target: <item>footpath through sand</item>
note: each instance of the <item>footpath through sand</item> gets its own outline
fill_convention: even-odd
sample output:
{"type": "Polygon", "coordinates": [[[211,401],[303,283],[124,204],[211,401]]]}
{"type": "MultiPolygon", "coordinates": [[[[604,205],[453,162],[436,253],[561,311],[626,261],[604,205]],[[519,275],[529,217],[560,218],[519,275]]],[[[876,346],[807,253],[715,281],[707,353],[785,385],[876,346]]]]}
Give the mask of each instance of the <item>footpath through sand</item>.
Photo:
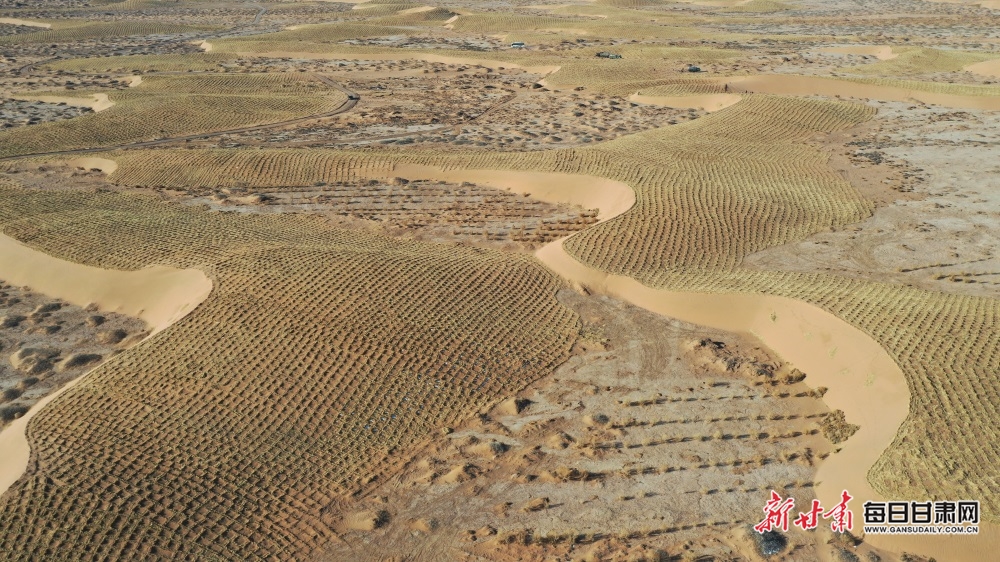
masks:
{"type": "MultiPolygon", "coordinates": [[[[201,271],[192,269],[184,270],[155,265],[139,271],[122,271],[97,268],[58,259],[24,245],[9,236],[0,233],[0,279],[9,284],[29,287],[34,291],[84,307],[93,304],[103,311],[111,311],[139,318],[147,323],[151,330],[151,337],[187,315],[207,298],[213,287],[211,280],[201,271]]],[[[25,431],[30,420],[50,402],[86,378],[84,374],[38,402],[23,416],[9,424],[0,434],[0,496],[25,472],[31,452],[25,431]]]]}
{"type": "MultiPolygon", "coordinates": [[[[727,331],[749,333],[807,375],[806,383],[815,388],[824,386],[829,389],[822,399],[830,408],[843,410],[848,421],[861,425],[859,430],[818,467],[816,494],[824,505],[836,505],[842,490],[848,489],[853,496],[852,506],[860,518],[862,503],[896,498],[883,498],[868,484],[867,473],[891,443],[909,411],[910,393],[901,369],[879,343],[864,332],[819,307],[795,299],[759,294],[719,293],[697,293],[650,288],[629,277],[609,274],[586,266],[568,254],[562,246],[567,237],[544,246],[534,254],[548,268],[573,285],[623,300],[664,316],[727,331]]],[[[444,169],[427,165],[397,164],[391,174],[402,178],[456,182],[467,181],[529,195],[550,203],[569,203],[599,209],[599,222],[610,220],[629,210],[635,204],[635,192],[623,182],[590,176],[522,171],[444,169]]],[[[873,546],[898,552],[909,551],[951,560],[977,561],[1000,546],[1000,527],[982,524],[978,536],[933,537],[929,536],[865,537],[873,546]]]]}

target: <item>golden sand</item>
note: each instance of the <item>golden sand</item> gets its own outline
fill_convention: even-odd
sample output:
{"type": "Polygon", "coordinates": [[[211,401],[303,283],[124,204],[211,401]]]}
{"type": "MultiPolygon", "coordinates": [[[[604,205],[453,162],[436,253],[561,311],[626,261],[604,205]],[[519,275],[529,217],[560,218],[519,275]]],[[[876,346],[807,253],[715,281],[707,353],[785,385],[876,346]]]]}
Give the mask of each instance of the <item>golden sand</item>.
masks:
{"type": "Polygon", "coordinates": [[[629,101],[642,104],[657,105],[680,109],[699,109],[709,112],[717,111],[733,105],[743,98],[737,94],[708,94],[684,96],[651,96],[637,93],[628,97],[629,101]]]}
{"type": "Polygon", "coordinates": [[[73,106],[82,107],[90,107],[93,111],[98,112],[105,110],[113,106],[115,103],[109,99],[107,94],[101,93],[94,94],[89,98],[61,96],[14,96],[14,99],[18,99],[32,101],[40,101],[53,104],[62,103],[73,106]]]}
{"type": "Polygon", "coordinates": [[[49,29],[52,24],[33,21],[14,18],[0,18],[0,24],[5,24],[25,26],[38,27],[49,29]]]}
{"type": "MultiPolygon", "coordinates": [[[[28,287],[32,290],[80,306],[96,305],[100,310],[116,312],[140,318],[148,324],[154,335],[193,311],[211,293],[212,283],[201,271],[156,266],[137,271],[120,271],[95,268],[58,259],[28,247],[0,233],[0,279],[9,284],[28,287]]],[[[21,475],[27,467],[30,451],[25,431],[30,419],[55,398],[84,379],[84,374],[37,403],[23,416],[10,424],[0,433],[0,494],[6,491],[21,475]]]]}

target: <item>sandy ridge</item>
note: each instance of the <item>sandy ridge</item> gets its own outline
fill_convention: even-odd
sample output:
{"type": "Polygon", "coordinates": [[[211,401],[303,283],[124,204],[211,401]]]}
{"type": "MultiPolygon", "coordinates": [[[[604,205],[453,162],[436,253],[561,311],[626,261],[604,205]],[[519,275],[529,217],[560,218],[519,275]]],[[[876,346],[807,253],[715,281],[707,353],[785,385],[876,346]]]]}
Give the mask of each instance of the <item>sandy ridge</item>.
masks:
{"type": "Polygon", "coordinates": [[[0,18],[0,24],[5,24],[25,26],[45,28],[45,29],[49,29],[53,26],[48,23],[27,20],[15,18],[5,18],[0,18]]]}
{"type": "Polygon", "coordinates": [[[984,76],[1000,78],[1000,59],[996,59],[977,63],[964,67],[963,70],[984,76]]]}
{"type": "MultiPolygon", "coordinates": [[[[0,234],[0,278],[10,284],[29,287],[34,291],[81,306],[96,304],[100,310],[117,312],[142,319],[150,326],[151,337],[192,312],[211,292],[213,284],[202,271],[191,269],[183,270],[162,266],[154,266],[138,271],[124,271],[96,268],[62,260],[33,249],[4,234],[0,234]]],[[[23,416],[0,431],[0,496],[19,479],[27,467],[30,456],[30,447],[26,434],[27,425],[48,403],[85,379],[88,373],[75,379],[37,403],[23,416]]]]}
{"type": "Polygon", "coordinates": [[[16,95],[12,97],[16,99],[30,101],[38,101],[55,104],[64,103],[71,106],[84,107],[88,107],[97,112],[103,111],[115,105],[115,102],[109,99],[107,94],[103,93],[92,94],[90,99],[81,97],[59,96],[50,96],[46,95],[38,96],[24,96],[16,95]]]}
{"type": "Polygon", "coordinates": [[[742,100],[742,96],[728,93],[675,96],[654,96],[637,93],[629,96],[628,100],[635,103],[662,106],[679,109],[700,109],[710,112],[715,112],[735,104],[742,100]]]}

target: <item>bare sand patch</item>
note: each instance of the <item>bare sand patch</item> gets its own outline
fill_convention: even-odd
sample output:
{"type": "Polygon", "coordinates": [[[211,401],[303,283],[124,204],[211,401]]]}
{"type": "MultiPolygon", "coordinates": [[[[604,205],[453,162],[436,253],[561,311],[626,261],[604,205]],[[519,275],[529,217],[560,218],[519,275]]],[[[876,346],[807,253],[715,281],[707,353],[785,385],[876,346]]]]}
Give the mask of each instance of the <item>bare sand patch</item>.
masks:
{"type": "MultiPolygon", "coordinates": [[[[122,271],[101,269],[61,260],[28,247],[8,236],[0,234],[0,274],[7,283],[30,287],[34,291],[84,307],[94,304],[101,310],[116,312],[140,318],[150,326],[152,336],[187,315],[209,296],[213,284],[203,272],[193,269],[183,270],[162,266],[155,266],[137,271],[122,271]]],[[[86,374],[72,381],[34,405],[25,415],[11,423],[0,434],[0,494],[4,493],[23,473],[28,464],[30,449],[25,432],[29,420],[55,398],[85,378],[86,374]]]]}
{"type": "Polygon", "coordinates": [[[709,94],[686,96],[650,96],[637,93],[629,96],[628,100],[636,103],[662,106],[681,109],[699,109],[709,112],[717,111],[735,104],[742,100],[742,96],[735,94],[709,94]]]}
{"type": "Polygon", "coordinates": [[[37,101],[56,104],[60,103],[80,107],[90,107],[94,112],[99,112],[111,107],[116,103],[109,99],[107,94],[101,93],[93,94],[90,99],[78,97],[48,96],[15,96],[14,99],[37,101]]]}
{"type": "Polygon", "coordinates": [[[110,174],[117,170],[118,164],[116,161],[108,159],[95,157],[84,157],[66,161],[67,166],[81,167],[87,170],[99,170],[105,174],[110,174]]]}
{"type": "Polygon", "coordinates": [[[893,52],[891,46],[879,46],[859,45],[857,46],[852,46],[832,47],[821,49],[820,52],[838,54],[848,54],[874,56],[879,60],[889,60],[897,58],[899,55],[893,52]]]}
{"type": "Polygon", "coordinates": [[[6,283],[30,287],[34,290],[79,306],[95,305],[101,310],[116,312],[142,319],[150,326],[153,334],[161,331],[190,312],[207,297],[212,288],[212,283],[202,271],[192,269],[184,270],[163,266],[153,266],[137,271],[122,271],[97,268],[58,259],[33,249],[8,236],[0,234],[0,273],[6,283]]]}
{"type": "Polygon", "coordinates": [[[997,59],[973,64],[963,68],[963,70],[984,76],[991,77],[1000,77],[1000,59],[997,59]]]}
{"type": "Polygon", "coordinates": [[[206,41],[200,41],[202,42],[198,45],[204,52],[208,52],[212,51],[213,47],[213,46],[210,42],[206,41]]]}
{"type": "Polygon", "coordinates": [[[814,76],[784,75],[763,75],[755,76],[725,78],[714,80],[718,83],[727,83],[733,92],[763,93],[798,96],[814,95],[835,96],[865,99],[877,99],[891,101],[915,101],[948,107],[973,109],[1000,110],[1000,97],[944,94],[904,88],[900,87],[858,83],[839,79],[814,76]]]}
{"type": "Polygon", "coordinates": [[[447,169],[417,164],[401,163],[394,167],[393,174],[408,179],[459,182],[465,181],[522,194],[527,194],[536,199],[549,203],[564,203],[599,209],[599,222],[611,219],[631,208],[636,200],[632,188],[621,182],[592,176],[567,174],[505,170],[483,170],[447,169]]]}
{"type": "Polygon", "coordinates": [[[21,19],[15,18],[0,18],[0,24],[5,24],[25,26],[35,27],[39,27],[49,29],[53,26],[50,25],[52,24],[40,22],[21,19]]]}
{"type": "Polygon", "coordinates": [[[129,85],[128,85],[130,88],[135,87],[141,84],[143,80],[142,77],[137,75],[130,78],[129,85]]]}
{"type": "MultiPolygon", "coordinates": [[[[396,15],[403,15],[420,13],[430,11],[435,8],[432,6],[420,6],[414,8],[406,9],[396,13],[396,15]]],[[[356,4],[355,7],[359,7],[356,4]]]]}

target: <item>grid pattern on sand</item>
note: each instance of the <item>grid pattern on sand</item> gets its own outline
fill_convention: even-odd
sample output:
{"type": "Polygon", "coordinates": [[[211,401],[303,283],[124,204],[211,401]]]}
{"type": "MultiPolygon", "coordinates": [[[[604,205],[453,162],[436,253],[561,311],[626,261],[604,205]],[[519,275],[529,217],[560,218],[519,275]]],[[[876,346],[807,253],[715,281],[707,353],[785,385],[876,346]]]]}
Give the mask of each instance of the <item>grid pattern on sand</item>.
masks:
{"type": "Polygon", "coordinates": [[[154,262],[203,267],[212,272],[216,289],[197,311],[149,341],[101,366],[32,421],[28,430],[34,456],[28,472],[0,501],[0,550],[9,559],[35,559],[56,556],[84,560],[112,558],[241,559],[302,558],[332,536],[330,504],[392,471],[408,450],[435,429],[467,417],[548,372],[567,357],[577,329],[577,317],[554,299],[558,282],[531,258],[475,249],[397,241],[361,232],[335,230],[312,218],[220,215],[123,195],[40,192],[0,189],[0,218],[7,233],[60,257],[106,267],[137,267],[154,262]]]}
{"type": "Polygon", "coordinates": [[[233,76],[159,76],[147,78],[140,87],[111,93],[108,97],[116,104],[104,111],[85,115],[75,119],[45,123],[25,129],[0,132],[0,156],[117,145],[160,138],[215,131],[276,122],[333,111],[346,100],[346,95],[329,87],[313,77],[287,74],[249,74],[233,76]]]}
{"type": "MultiPolygon", "coordinates": [[[[754,95],[736,105],[690,123],[623,138],[591,148],[524,154],[496,153],[455,156],[405,153],[406,159],[422,163],[481,169],[523,169],[595,175],[625,181],[636,190],[637,206],[618,218],[589,228],[569,240],[566,249],[583,262],[606,271],[631,276],[651,286],[702,292],[758,292],[800,299],[826,309],[868,333],[888,351],[904,371],[912,398],[910,413],[894,441],[869,474],[871,482],[887,496],[904,498],[939,497],[981,497],[985,513],[1000,513],[1000,497],[988,461],[1000,454],[992,412],[1000,394],[1000,304],[994,299],[938,294],[901,286],[829,276],[747,270],[740,265],[746,254],[827,228],[859,221],[871,212],[870,204],[826,165],[826,156],[807,142],[817,134],[849,127],[870,117],[872,110],[864,105],[754,95]]],[[[153,165],[157,155],[123,155],[117,176],[143,185],[143,180],[167,181],[194,166],[211,176],[211,162],[179,151],[159,155],[160,165],[153,165]]],[[[357,155],[319,151],[308,154],[325,180],[349,177],[352,165],[388,167],[393,156],[383,155],[379,161],[357,155]]],[[[256,169],[285,169],[288,155],[280,151],[258,151],[256,169]]],[[[223,166],[215,171],[222,180],[231,169],[223,166]]],[[[209,157],[231,163],[220,150],[209,157]]]]}
{"type": "Polygon", "coordinates": [[[57,43],[84,40],[143,35],[163,35],[198,31],[196,27],[148,22],[124,22],[95,22],[29,33],[4,36],[0,36],[0,45],[35,43],[57,43]]]}

